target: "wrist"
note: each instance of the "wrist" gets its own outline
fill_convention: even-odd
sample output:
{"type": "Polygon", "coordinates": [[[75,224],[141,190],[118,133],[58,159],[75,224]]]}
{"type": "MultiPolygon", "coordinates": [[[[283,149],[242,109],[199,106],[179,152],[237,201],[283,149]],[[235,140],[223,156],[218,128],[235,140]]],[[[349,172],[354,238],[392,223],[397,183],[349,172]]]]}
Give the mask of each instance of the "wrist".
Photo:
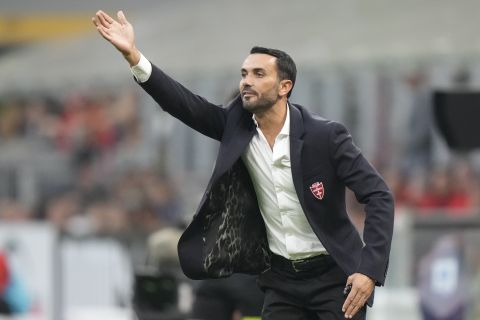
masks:
{"type": "Polygon", "coordinates": [[[141,55],[138,49],[134,46],[128,53],[123,53],[124,58],[126,59],[130,66],[131,67],[132,67],[138,64],[140,60],[141,55]]]}

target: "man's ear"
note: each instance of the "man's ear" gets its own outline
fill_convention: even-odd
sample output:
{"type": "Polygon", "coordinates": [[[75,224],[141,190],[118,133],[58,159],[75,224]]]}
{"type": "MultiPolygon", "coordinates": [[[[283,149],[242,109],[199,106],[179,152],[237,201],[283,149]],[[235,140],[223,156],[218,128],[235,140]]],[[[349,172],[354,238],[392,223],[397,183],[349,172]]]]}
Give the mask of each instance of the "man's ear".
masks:
{"type": "Polygon", "coordinates": [[[292,90],[293,84],[291,80],[286,80],[288,79],[280,81],[280,86],[279,95],[282,96],[287,96],[288,93],[292,90]]]}

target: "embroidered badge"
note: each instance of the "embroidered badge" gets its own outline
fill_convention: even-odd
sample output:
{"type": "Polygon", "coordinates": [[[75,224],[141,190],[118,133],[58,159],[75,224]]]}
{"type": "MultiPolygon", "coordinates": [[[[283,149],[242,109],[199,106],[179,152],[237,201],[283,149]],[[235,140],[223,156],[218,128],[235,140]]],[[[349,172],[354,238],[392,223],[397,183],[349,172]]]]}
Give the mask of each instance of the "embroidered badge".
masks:
{"type": "Polygon", "coordinates": [[[322,182],[314,182],[310,187],[310,189],[312,193],[317,199],[322,200],[324,196],[325,192],[324,187],[322,182]]]}

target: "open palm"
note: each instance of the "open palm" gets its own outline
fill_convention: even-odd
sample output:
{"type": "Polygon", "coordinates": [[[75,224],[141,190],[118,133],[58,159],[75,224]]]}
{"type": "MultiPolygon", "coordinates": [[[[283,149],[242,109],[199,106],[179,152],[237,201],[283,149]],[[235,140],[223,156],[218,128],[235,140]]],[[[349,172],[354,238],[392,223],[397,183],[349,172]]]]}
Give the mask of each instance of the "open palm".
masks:
{"type": "Polygon", "coordinates": [[[117,14],[118,22],[102,11],[98,11],[92,19],[92,21],[96,27],[98,32],[125,56],[131,55],[135,49],[134,31],[132,25],[127,21],[123,12],[119,11],[117,14]]]}

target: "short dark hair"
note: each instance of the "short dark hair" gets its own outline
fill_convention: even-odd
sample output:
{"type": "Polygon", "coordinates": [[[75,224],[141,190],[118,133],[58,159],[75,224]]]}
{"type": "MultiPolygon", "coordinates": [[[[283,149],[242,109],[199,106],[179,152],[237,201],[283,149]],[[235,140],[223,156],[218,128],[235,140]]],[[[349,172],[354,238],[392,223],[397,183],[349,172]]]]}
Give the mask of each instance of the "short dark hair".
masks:
{"type": "Polygon", "coordinates": [[[258,46],[254,46],[250,51],[250,54],[266,54],[277,58],[276,63],[278,73],[280,80],[292,80],[292,88],[286,97],[290,97],[291,93],[292,93],[296,78],[297,69],[295,63],[291,57],[286,52],[276,49],[267,48],[258,46]]]}

